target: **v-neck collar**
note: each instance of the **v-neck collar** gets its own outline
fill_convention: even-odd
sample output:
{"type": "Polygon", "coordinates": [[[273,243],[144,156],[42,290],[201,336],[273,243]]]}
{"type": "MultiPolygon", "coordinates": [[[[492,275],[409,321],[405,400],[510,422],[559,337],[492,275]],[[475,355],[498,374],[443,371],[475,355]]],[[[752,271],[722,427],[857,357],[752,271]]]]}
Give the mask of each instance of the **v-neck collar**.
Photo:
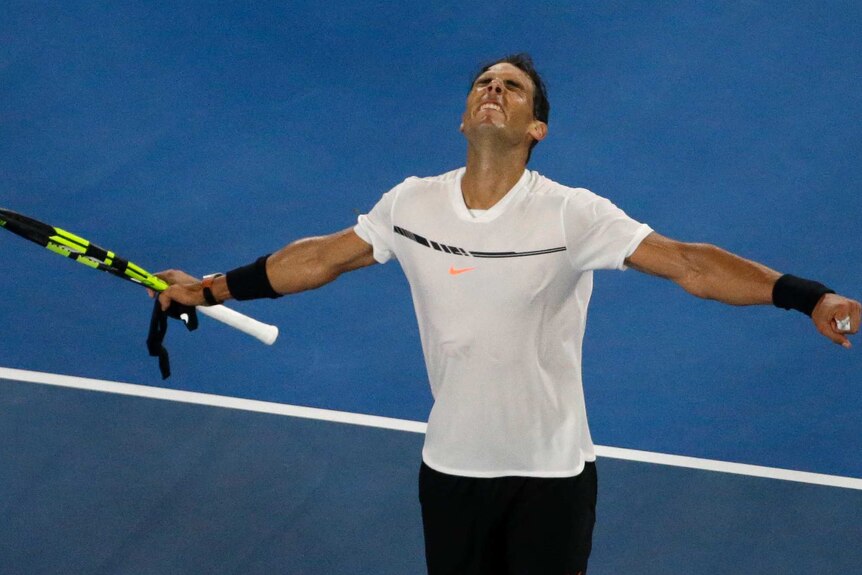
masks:
{"type": "Polygon", "coordinates": [[[531,176],[530,170],[525,169],[522,175],[512,188],[496,203],[490,208],[475,216],[471,214],[464,200],[461,186],[461,182],[466,171],[466,168],[461,168],[454,181],[450,191],[450,199],[456,215],[461,219],[465,221],[479,223],[486,223],[492,221],[501,215],[516,196],[520,194],[526,188],[531,176]]]}

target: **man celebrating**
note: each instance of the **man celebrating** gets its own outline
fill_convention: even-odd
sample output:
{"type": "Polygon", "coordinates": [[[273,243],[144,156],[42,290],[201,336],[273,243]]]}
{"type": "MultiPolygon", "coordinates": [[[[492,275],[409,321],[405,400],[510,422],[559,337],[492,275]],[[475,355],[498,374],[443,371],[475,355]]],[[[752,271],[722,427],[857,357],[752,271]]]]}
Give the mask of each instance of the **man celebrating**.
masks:
{"type": "Polygon", "coordinates": [[[249,265],[200,281],[175,270],[160,275],[173,285],[159,296],[164,309],[174,300],[190,306],[277,296],[320,287],[348,271],[397,258],[410,282],[434,403],[427,429],[419,481],[428,568],[430,575],[570,574],[586,573],[595,519],[596,488],[595,453],[587,423],[581,377],[581,349],[594,269],[633,269],[673,280],[692,295],[735,305],[770,304],[807,313],[823,336],[847,348],[860,325],[860,303],[840,296],[819,283],[780,273],[710,245],[678,242],[659,235],[606,200],[585,189],[566,187],[526,169],[533,147],[547,136],[549,105],[544,85],[527,54],[508,56],[480,70],[468,95],[460,129],[467,141],[467,166],[437,177],[409,178],[391,190],[354,227],[328,236],[302,239],[249,265]]]}

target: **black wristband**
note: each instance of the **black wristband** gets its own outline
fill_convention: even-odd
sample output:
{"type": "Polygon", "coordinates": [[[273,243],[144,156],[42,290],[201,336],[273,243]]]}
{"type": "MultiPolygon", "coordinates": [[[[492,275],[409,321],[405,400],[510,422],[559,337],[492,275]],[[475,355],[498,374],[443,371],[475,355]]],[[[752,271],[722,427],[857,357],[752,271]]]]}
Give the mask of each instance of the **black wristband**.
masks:
{"type": "Polygon", "coordinates": [[[786,309],[794,309],[810,316],[823,295],[835,292],[821,283],[787,274],[778,279],[773,288],[772,297],[774,306],[786,309]]]}
{"type": "Polygon", "coordinates": [[[259,258],[251,264],[228,271],[225,275],[228,288],[232,296],[239,301],[262,298],[277,298],[282,296],[273,289],[266,272],[266,262],[269,254],[259,258]]]}

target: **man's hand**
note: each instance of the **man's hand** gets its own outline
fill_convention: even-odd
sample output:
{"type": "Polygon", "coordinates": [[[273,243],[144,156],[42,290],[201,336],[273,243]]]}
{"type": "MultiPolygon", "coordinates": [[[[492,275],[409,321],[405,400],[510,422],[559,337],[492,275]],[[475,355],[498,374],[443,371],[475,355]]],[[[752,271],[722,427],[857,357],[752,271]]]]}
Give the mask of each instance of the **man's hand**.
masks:
{"type": "MultiPolygon", "coordinates": [[[[173,300],[185,305],[194,306],[207,305],[204,299],[200,280],[181,270],[167,270],[154,274],[171,286],[167,289],[157,295],[162,309],[166,311],[173,300]]],[[[151,297],[155,297],[156,293],[149,289],[148,291],[151,297]]]]}
{"type": "Polygon", "coordinates": [[[812,320],[820,333],[834,342],[848,349],[853,346],[846,336],[858,333],[862,319],[862,303],[836,294],[825,294],[812,312],[812,320]],[[849,317],[849,329],[841,329],[839,323],[849,317]]]}

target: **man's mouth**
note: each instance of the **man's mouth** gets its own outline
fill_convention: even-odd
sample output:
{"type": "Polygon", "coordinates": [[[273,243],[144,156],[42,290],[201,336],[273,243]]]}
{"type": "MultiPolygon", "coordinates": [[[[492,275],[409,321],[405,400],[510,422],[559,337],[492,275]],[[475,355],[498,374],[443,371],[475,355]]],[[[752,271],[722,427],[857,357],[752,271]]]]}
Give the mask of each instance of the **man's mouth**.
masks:
{"type": "Polygon", "coordinates": [[[495,103],[490,102],[486,102],[480,106],[479,111],[490,110],[495,110],[500,112],[504,112],[501,106],[495,103]]]}

